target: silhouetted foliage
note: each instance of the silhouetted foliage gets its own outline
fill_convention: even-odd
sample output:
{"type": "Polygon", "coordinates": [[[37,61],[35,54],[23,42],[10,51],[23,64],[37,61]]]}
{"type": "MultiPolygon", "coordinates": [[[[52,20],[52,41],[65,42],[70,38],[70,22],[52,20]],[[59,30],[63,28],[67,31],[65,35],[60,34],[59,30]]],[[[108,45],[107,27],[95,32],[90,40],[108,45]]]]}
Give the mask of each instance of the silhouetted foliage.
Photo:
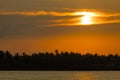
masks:
{"type": "Polygon", "coordinates": [[[60,52],[57,50],[56,49],[54,53],[45,52],[41,53],[40,52],[38,53],[34,53],[30,55],[28,55],[28,54],[24,52],[20,55],[21,54],[17,53],[13,55],[8,51],[4,52],[5,51],[0,51],[0,70],[120,70],[120,55],[116,54],[115,55],[111,54],[107,55],[103,55],[93,54],[89,53],[83,54],[76,52],[77,53],[73,52],[69,52],[65,51],[66,52],[60,52]]]}

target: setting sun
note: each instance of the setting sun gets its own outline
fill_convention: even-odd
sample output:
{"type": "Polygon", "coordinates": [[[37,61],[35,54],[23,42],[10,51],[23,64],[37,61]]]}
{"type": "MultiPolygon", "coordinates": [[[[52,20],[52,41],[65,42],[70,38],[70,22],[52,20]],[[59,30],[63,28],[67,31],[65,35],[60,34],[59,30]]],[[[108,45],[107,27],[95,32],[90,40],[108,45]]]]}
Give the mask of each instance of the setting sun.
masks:
{"type": "Polygon", "coordinates": [[[75,15],[80,15],[82,17],[79,18],[80,22],[79,20],[78,24],[83,25],[90,25],[94,24],[94,23],[93,17],[97,16],[97,14],[93,12],[75,12],[75,15]]]}
{"type": "Polygon", "coordinates": [[[82,17],[81,18],[80,24],[85,25],[89,25],[93,23],[92,20],[92,16],[86,16],[86,15],[82,17]]]}

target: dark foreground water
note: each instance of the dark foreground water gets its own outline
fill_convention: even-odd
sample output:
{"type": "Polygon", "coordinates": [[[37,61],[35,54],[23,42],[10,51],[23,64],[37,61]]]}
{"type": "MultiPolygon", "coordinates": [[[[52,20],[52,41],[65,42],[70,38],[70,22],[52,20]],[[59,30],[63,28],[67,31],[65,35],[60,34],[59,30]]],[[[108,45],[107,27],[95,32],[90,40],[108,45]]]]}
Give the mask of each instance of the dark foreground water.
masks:
{"type": "Polygon", "coordinates": [[[1,71],[0,74],[0,80],[120,80],[120,71],[1,71]]]}

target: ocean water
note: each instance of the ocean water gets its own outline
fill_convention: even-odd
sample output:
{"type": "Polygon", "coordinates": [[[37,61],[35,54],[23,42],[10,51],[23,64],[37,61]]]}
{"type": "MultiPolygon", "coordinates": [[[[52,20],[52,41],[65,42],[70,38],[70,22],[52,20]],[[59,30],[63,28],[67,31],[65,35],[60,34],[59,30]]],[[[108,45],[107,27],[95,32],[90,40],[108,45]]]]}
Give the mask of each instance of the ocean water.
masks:
{"type": "Polygon", "coordinates": [[[0,80],[120,80],[120,71],[0,71],[0,80]]]}

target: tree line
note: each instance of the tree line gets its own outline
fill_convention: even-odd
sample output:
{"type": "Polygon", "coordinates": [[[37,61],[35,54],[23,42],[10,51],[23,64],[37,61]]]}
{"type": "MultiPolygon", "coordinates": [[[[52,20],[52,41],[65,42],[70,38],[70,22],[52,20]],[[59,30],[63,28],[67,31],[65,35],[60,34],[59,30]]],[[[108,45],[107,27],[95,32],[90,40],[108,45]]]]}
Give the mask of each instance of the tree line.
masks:
{"type": "Polygon", "coordinates": [[[22,53],[24,54],[15,53],[17,54],[13,55],[8,51],[0,51],[0,70],[120,70],[120,55],[116,54],[103,55],[93,54],[89,53],[83,54],[76,52],[69,52],[65,51],[60,52],[57,50],[56,49],[54,53],[52,52],[44,52],[34,53],[30,55],[24,52],[22,53]]]}

